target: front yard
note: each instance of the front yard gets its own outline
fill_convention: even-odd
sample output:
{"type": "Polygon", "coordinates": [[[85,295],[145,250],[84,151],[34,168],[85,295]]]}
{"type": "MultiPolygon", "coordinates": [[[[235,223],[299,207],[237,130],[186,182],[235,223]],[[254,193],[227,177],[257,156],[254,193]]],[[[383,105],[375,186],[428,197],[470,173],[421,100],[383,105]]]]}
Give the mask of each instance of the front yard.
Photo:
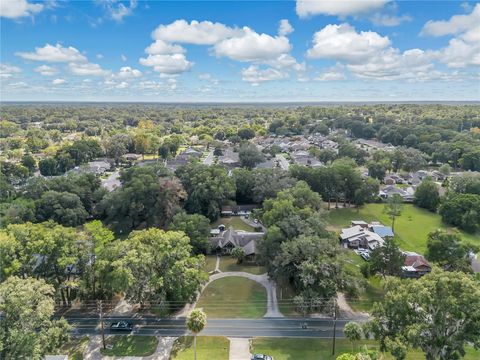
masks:
{"type": "Polygon", "coordinates": [[[240,264],[237,264],[237,260],[230,256],[226,255],[221,257],[220,262],[220,270],[223,272],[236,271],[245,272],[258,275],[265,273],[266,271],[265,267],[257,265],[253,263],[244,262],[240,264]]]}
{"type": "Polygon", "coordinates": [[[204,289],[197,304],[197,308],[202,308],[209,318],[260,318],[266,313],[267,307],[267,296],[265,288],[263,286],[252,280],[244,278],[232,276],[215,280],[204,289]]]}
{"type": "Polygon", "coordinates": [[[218,228],[218,226],[222,224],[225,225],[225,226],[227,230],[230,226],[237,230],[242,230],[248,232],[253,232],[255,231],[253,227],[244,222],[239,216],[234,216],[230,217],[224,217],[220,218],[211,224],[211,228],[218,228]]]}
{"type": "MultiPolygon", "coordinates": [[[[224,360],[229,358],[229,340],[225,337],[203,336],[197,336],[197,360],[224,360]]],[[[170,359],[173,360],[189,360],[193,359],[193,337],[189,336],[183,336],[174,341],[170,359]]]]}
{"type": "MultiPolygon", "coordinates": [[[[282,338],[255,338],[252,342],[252,353],[263,353],[271,356],[276,360],[290,360],[294,359],[311,360],[321,359],[326,360],[333,360],[339,355],[343,353],[350,353],[352,350],[352,343],[345,339],[337,339],[335,356],[332,356],[332,339],[304,339],[282,338]]],[[[364,340],[353,345],[356,351],[366,344],[370,350],[378,350],[379,346],[377,341],[372,340],[364,340]]],[[[421,351],[410,350],[407,356],[406,360],[425,360],[425,357],[421,351]]],[[[467,348],[467,355],[462,359],[469,360],[473,360],[478,359],[480,355],[480,351],[476,351],[472,348],[467,348]]],[[[391,360],[394,358],[387,354],[384,359],[391,360]]]]}
{"type": "Polygon", "coordinates": [[[108,346],[109,345],[113,346],[112,349],[101,349],[102,355],[111,356],[148,356],[153,354],[156,350],[158,343],[158,339],[154,336],[142,336],[124,335],[122,336],[109,336],[106,341],[108,346]]]}

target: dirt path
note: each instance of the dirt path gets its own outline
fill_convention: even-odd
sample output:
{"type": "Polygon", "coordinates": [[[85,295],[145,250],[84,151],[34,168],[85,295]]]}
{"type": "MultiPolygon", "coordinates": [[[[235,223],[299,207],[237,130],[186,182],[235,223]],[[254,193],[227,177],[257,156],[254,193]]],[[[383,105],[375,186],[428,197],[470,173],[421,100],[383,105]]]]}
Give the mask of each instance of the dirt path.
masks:
{"type": "Polygon", "coordinates": [[[367,313],[363,312],[357,312],[352,309],[348,303],[345,298],[345,295],[342,293],[338,293],[337,296],[337,305],[338,305],[341,317],[347,319],[367,319],[371,316],[367,313]]]}

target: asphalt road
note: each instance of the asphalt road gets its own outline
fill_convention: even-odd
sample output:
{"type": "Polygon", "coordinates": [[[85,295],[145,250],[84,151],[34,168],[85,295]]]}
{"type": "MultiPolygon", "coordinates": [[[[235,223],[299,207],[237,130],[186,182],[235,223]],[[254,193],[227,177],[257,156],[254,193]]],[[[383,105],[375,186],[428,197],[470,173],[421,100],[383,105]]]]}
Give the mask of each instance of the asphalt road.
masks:
{"type": "MultiPolygon", "coordinates": [[[[333,319],[306,319],[278,318],[263,318],[261,319],[207,319],[207,325],[201,334],[205,335],[235,337],[245,338],[256,337],[284,337],[315,338],[331,338],[333,334],[333,319]],[[307,323],[307,329],[302,329],[303,323],[307,323]]],[[[184,318],[172,319],[162,319],[153,317],[131,318],[115,318],[104,318],[105,333],[110,334],[109,327],[112,322],[121,321],[128,321],[134,325],[134,329],[133,334],[142,335],[179,336],[187,334],[184,318]]],[[[74,328],[73,333],[78,335],[89,334],[100,334],[100,323],[98,318],[70,318],[66,318],[74,328]]],[[[343,337],[343,327],[350,320],[337,320],[336,337],[343,337]]]]}

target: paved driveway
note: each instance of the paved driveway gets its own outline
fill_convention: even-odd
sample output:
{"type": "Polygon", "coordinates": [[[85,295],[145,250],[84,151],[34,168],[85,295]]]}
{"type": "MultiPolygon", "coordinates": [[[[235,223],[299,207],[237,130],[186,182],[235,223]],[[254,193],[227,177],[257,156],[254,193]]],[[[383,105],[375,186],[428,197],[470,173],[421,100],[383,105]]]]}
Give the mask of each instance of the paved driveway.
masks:
{"type": "Polygon", "coordinates": [[[229,338],[230,343],[229,360],[250,360],[250,340],[247,338],[229,338]]]}

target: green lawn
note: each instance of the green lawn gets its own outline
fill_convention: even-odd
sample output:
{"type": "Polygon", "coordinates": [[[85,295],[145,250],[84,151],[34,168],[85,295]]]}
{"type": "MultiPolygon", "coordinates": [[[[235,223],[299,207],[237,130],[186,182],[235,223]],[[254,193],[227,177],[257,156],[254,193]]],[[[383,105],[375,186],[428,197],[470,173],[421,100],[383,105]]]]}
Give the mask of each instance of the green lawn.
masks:
{"type": "MultiPolygon", "coordinates": [[[[395,233],[400,247],[405,250],[410,251],[415,251],[424,254],[426,251],[426,242],[428,233],[438,229],[453,229],[442,223],[440,215],[428,211],[417,207],[411,204],[405,204],[402,215],[395,220],[395,233]]],[[[334,229],[339,230],[343,227],[349,226],[351,220],[378,221],[390,226],[391,222],[388,217],[383,212],[384,204],[368,204],[358,210],[354,208],[338,209],[331,210],[329,214],[329,223],[334,229]]],[[[465,241],[480,245],[480,234],[470,234],[460,231],[460,235],[465,241]]]]}
{"type": "MultiPolygon", "coordinates": [[[[282,338],[255,338],[252,342],[252,353],[263,353],[271,356],[276,360],[294,360],[298,359],[307,360],[315,360],[319,359],[326,360],[333,360],[339,355],[343,353],[347,353],[352,351],[352,345],[347,339],[337,339],[336,344],[336,356],[331,356],[332,347],[332,343],[331,339],[304,339],[282,338]]],[[[362,342],[355,345],[356,349],[360,348],[363,344],[367,345],[369,349],[374,350],[378,349],[378,343],[372,340],[363,340],[362,342]]],[[[424,356],[421,352],[411,350],[407,356],[407,360],[425,360],[424,356]]],[[[478,359],[480,352],[469,348],[464,359],[469,360],[473,360],[478,359]]],[[[392,356],[386,355],[385,360],[392,360],[392,356]]]]}
{"type": "MultiPolygon", "coordinates": [[[[229,340],[225,337],[201,336],[197,336],[197,360],[224,360],[229,358],[229,340]]],[[[189,360],[193,359],[193,336],[179,337],[174,343],[172,350],[170,360],[189,360]]]]}
{"type": "Polygon", "coordinates": [[[249,232],[254,232],[254,228],[251,226],[247,224],[238,216],[233,216],[231,217],[226,217],[220,218],[211,224],[211,228],[216,228],[221,224],[225,225],[227,229],[231,226],[235,229],[238,230],[243,230],[249,232]]]}
{"type": "Polygon", "coordinates": [[[213,255],[209,255],[205,256],[205,264],[204,271],[208,272],[207,273],[211,272],[215,270],[217,256],[213,255]]]}
{"type": "Polygon", "coordinates": [[[142,336],[122,335],[120,336],[109,336],[106,341],[108,345],[113,345],[113,349],[101,349],[102,355],[111,356],[147,356],[152,355],[155,351],[157,347],[158,343],[158,339],[154,336],[142,336]]]}
{"type": "Polygon", "coordinates": [[[382,278],[378,276],[372,276],[366,280],[365,288],[361,292],[358,298],[348,302],[353,310],[358,311],[369,312],[375,302],[381,302],[383,298],[385,293],[382,286],[382,278]]]}
{"type": "Polygon", "coordinates": [[[228,277],[216,280],[209,284],[203,291],[197,304],[197,308],[203,308],[209,318],[257,318],[261,317],[266,313],[267,303],[267,296],[265,288],[253,280],[239,277],[228,277]]]}
{"type": "Polygon", "coordinates": [[[250,263],[244,262],[241,264],[237,264],[237,260],[229,256],[221,256],[220,267],[221,272],[232,271],[241,271],[257,275],[265,273],[266,271],[265,267],[250,263]]]}
{"type": "Polygon", "coordinates": [[[88,336],[84,336],[80,337],[72,337],[68,343],[64,344],[61,348],[59,352],[63,354],[67,352],[69,360],[83,360],[83,354],[87,346],[89,340],[88,336]]]}
{"type": "Polygon", "coordinates": [[[296,311],[293,299],[296,295],[293,290],[291,286],[287,284],[282,286],[277,284],[276,290],[277,294],[277,300],[280,312],[285,316],[301,316],[302,314],[296,311]]]}

